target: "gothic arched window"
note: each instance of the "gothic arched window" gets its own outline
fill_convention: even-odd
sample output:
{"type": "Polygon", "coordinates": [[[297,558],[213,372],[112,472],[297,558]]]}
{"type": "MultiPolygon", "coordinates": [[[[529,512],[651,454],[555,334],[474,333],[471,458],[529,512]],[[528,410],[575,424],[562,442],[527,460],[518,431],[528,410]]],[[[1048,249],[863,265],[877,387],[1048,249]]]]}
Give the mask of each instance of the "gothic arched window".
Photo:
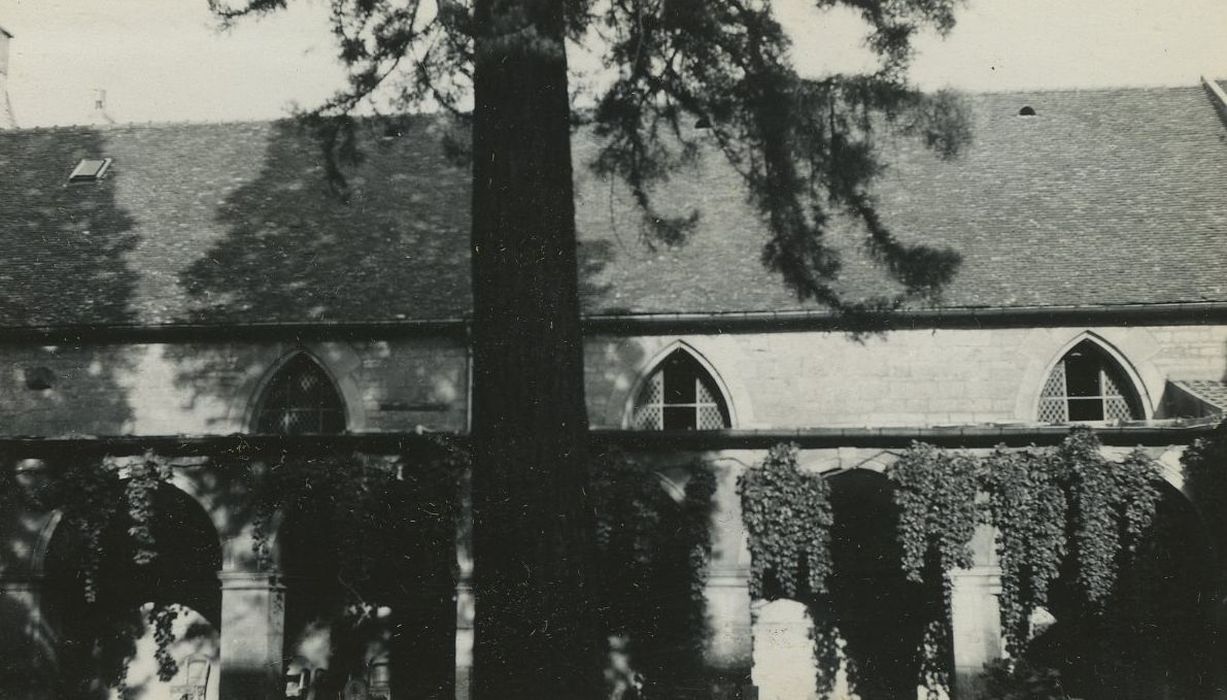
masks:
{"type": "Polygon", "coordinates": [[[1039,403],[1039,421],[1047,423],[1057,423],[1091,421],[1117,421],[1143,419],[1144,415],[1138,395],[1120,364],[1100,346],[1091,340],[1084,340],[1076,345],[1055,365],[1044,386],[1039,403]]]}
{"type": "Polygon", "coordinates": [[[346,425],[344,403],[331,378],[313,358],[301,352],[283,364],[267,384],[257,412],[255,424],[257,433],[290,435],[309,434],[332,434],[344,432],[346,425]]]}
{"type": "Polygon", "coordinates": [[[678,349],[665,358],[643,384],[634,403],[630,424],[632,428],[640,430],[716,430],[730,427],[730,415],[721,393],[713,379],[694,357],[684,350],[678,349]]]}

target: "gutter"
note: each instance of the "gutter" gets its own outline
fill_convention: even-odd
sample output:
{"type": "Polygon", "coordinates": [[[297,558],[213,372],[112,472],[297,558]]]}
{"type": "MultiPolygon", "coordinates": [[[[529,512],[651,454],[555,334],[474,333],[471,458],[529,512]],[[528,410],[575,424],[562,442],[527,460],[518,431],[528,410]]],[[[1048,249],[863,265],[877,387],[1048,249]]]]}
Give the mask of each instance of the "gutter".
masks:
{"type": "Polygon", "coordinates": [[[1225,125],[1227,125],[1227,93],[1218,84],[1215,80],[1210,79],[1203,75],[1201,78],[1202,85],[1207,92],[1215,108],[1225,125]]]}
{"type": "MultiPolygon", "coordinates": [[[[866,332],[924,329],[960,329],[1112,325],[1227,325],[1227,301],[1208,301],[1117,305],[954,307],[935,309],[905,309],[884,314],[877,325],[867,326],[826,310],[589,314],[580,319],[584,334],[671,335],[685,333],[744,333],[813,331],[866,332]]],[[[361,340],[412,337],[450,337],[465,341],[471,317],[447,317],[436,319],[347,322],[262,322],[238,324],[96,324],[32,326],[0,328],[0,344],[34,343],[51,344],[164,342],[172,343],[244,340],[361,340]]]]}
{"type": "MultiPolygon", "coordinates": [[[[630,449],[704,451],[743,449],[764,449],[780,443],[793,442],[803,448],[818,449],[843,447],[906,448],[915,440],[949,448],[989,448],[999,445],[1014,447],[1057,445],[1070,434],[1071,425],[978,425],[945,427],[817,428],[790,430],[647,431],[597,429],[590,431],[590,443],[595,447],[616,446],[630,449]]],[[[401,454],[424,457],[439,453],[439,445],[427,435],[416,433],[360,433],[356,434],[287,436],[273,435],[187,435],[30,437],[12,436],[0,438],[0,453],[16,458],[64,455],[138,455],[150,450],[167,457],[210,456],[249,456],[301,452],[312,455],[326,454],[331,450],[353,450],[379,454],[401,454]]],[[[1214,433],[1218,420],[1183,424],[1139,424],[1093,428],[1102,444],[1122,447],[1183,445],[1214,433]]],[[[449,434],[463,445],[469,440],[468,435],[449,434]]]]}

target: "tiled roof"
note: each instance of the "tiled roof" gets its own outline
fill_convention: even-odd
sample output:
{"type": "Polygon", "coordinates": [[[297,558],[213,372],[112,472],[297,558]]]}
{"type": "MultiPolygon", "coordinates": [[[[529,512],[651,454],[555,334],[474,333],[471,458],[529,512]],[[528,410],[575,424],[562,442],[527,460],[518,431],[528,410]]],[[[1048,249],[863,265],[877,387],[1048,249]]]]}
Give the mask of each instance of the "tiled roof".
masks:
{"type": "Polygon", "coordinates": [[[1220,414],[1227,413],[1227,383],[1213,380],[1172,380],[1172,383],[1178,386],[1210,407],[1220,414]]]}
{"type": "MultiPolygon", "coordinates": [[[[293,125],[279,122],[102,127],[0,132],[0,326],[97,324],[242,323],[285,321],[372,321],[458,317],[468,313],[468,169],[450,164],[426,121],[397,139],[367,139],[365,162],[351,174],[354,195],[347,206],[329,194],[316,145],[293,125]],[[67,185],[67,175],[81,157],[113,157],[108,177],[100,183],[67,185]]],[[[972,95],[975,143],[959,160],[943,162],[909,141],[885,142],[897,155],[880,188],[886,218],[904,238],[950,245],[964,255],[963,269],[942,300],[944,306],[1114,305],[1186,301],[1227,301],[1227,131],[1201,87],[972,95]],[[1039,116],[1017,117],[1022,105],[1033,105],[1039,116]]],[[[661,187],[661,208],[703,212],[697,233],[686,247],[652,251],[638,241],[640,217],[620,186],[597,178],[585,166],[597,149],[590,136],[576,136],[577,219],[586,311],[652,313],[805,309],[758,260],[765,228],[747,205],[739,177],[713,154],[661,187]]],[[[843,284],[852,295],[881,289],[881,275],[849,245],[843,284]]],[[[832,237],[853,240],[845,230],[832,237]]]]}

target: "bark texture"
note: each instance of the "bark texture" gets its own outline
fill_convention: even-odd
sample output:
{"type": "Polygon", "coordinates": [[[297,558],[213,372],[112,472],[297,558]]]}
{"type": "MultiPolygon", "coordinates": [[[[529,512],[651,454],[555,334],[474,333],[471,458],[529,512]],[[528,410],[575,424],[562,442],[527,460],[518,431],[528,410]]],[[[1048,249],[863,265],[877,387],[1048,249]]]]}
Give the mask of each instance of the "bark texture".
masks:
{"type": "Polygon", "coordinates": [[[592,519],[585,492],[587,424],[584,400],[563,9],[559,0],[482,0],[476,4],[473,222],[474,336],[473,471],[476,616],[473,696],[479,700],[498,698],[595,698],[599,689],[598,637],[588,599],[592,519]]]}

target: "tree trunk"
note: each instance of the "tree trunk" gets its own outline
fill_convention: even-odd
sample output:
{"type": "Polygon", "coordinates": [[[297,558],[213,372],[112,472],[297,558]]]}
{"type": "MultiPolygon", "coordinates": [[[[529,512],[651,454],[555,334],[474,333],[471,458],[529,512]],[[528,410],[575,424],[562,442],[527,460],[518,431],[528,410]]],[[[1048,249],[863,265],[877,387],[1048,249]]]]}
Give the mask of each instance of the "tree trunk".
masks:
{"type": "Polygon", "coordinates": [[[476,5],[473,216],[474,372],[472,440],[474,448],[473,495],[476,613],[473,693],[477,700],[500,698],[595,698],[599,687],[598,638],[588,589],[593,520],[586,495],[588,427],[584,399],[563,10],[561,0],[478,0],[476,5]]]}

